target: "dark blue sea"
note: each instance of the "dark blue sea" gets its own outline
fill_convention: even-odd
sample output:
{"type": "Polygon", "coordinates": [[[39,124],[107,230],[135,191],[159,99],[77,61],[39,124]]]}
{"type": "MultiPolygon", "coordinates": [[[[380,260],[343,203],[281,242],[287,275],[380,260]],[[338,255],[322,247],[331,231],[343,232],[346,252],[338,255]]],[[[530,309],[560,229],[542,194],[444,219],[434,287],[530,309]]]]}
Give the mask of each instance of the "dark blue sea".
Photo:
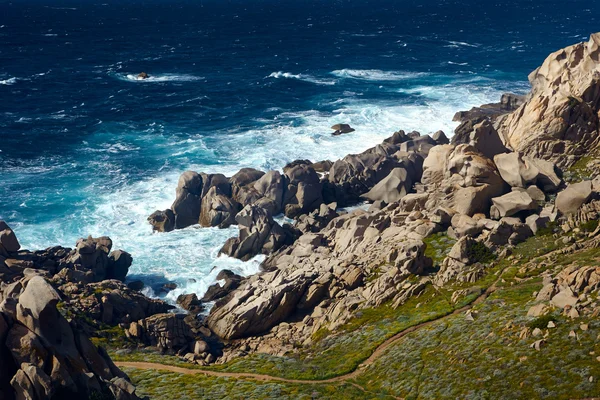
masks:
{"type": "Polygon", "coordinates": [[[497,100],[504,91],[527,92],[527,76],[552,51],[587,39],[592,32],[600,31],[600,2],[575,0],[461,0],[318,0],[118,0],[24,0],[0,3],[0,214],[15,230],[24,248],[36,249],[58,244],[72,247],[79,236],[107,235],[134,256],[133,277],[156,283],[162,279],[178,281],[180,288],[169,295],[171,299],[183,292],[203,292],[222,267],[248,274],[256,270],[260,258],[246,263],[217,256],[218,249],[237,229],[220,230],[194,227],[167,234],[153,234],[145,219],[151,212],[171,206],[178,175],[186,169],[232,174],[242,167],[276,169],[295,159],[332,160],[367,149],[399,129],[431,132],[441,129],[450,135],[456,124],[451,121],[454,112],[497,100]],[[329,127],[336,123],[350,123],[357,132],[334,138],[329,127]],[[135,79],[142,70],[151,75],[150,80],[135,79]]]}

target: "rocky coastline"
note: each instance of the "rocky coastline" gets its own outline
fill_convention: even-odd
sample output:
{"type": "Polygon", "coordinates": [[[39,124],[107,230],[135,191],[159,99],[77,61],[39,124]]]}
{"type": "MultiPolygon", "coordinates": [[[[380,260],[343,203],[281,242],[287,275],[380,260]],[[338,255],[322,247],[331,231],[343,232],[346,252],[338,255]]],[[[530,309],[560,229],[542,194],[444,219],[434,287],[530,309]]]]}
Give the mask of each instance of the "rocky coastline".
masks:
{"type": "MultiPolygon", "coordinates": [[[[225,241],[220,253],[246,261],[260,254],[266,255],[259,274],[244,278],[224,269],[206,293],[181,295],[177,302],[186,313],[173,313],[174,305],[142,295],[139,285],[124,283],[133,258],[125,251],[112,249],[112,241],[107,237],[79,239],[74,249],[54,247],[39,251],[21,250],[15,231],[0,220],[0,399],[41,399],[67,396],[137,399],[135,386],[109,357],[152,353],[174,356],[190,366],[222,366],[240,359],[261,355],[280,357],[298,355],[327,339],[341,335],[353,322],[384,309],[394,311],[410,305],[417,315],[430,292],[444,292],[453,306],[475,299],[485,291],[482,284],[493,272],[503,279],[498,266],[519,261],[512,255],[520,244],[544,235],[561,246],[564,255],[598,246],[600,206],[600,174],[596,157],[600,135],[600,32],[588,40],[553,53],[529,77],[533,89],[526,97],[506,93],[498,102],[455,114],[459,124],[450,140],[442,131],[427,135],[399,130],[374,148],[333,161],[294,160],[279,172],[244,168],[231,177],[188,170],[181,175],[171,209],[155,211],[147,220],[157,235],[194,225],[224,228],[237,224],[240,234],[225,241]],[[342,208],[366,202],[370,205],[346,213],[342,208]],[[294,222],[279,224],[273,217],[283,214],[294,222]],[[199,312],[213,304],[206,317],[199,312]]],[[[540,272],[533,268],[543,283],[525,317],[540,318],[557,312],[573,319],[600,313],[597,303],[600,275],[598,268],[588,263],[540,272]]],[[[522,332],[523,339],[533,338],[532,347],[538,351],[549,340],[539,332],[551,328],[550,318],[545,325],[522,332]]],[[[351,136],[351,127],[341,124],[334,129],[351,136]]]]}

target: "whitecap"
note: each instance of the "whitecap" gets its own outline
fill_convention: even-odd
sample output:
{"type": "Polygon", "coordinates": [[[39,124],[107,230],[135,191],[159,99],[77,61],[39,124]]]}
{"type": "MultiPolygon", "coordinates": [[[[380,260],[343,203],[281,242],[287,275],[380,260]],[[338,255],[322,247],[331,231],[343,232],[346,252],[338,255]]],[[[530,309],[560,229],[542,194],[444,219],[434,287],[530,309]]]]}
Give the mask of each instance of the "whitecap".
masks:
{"type": "Polygon", "coordinates": [[[321,85],[335,85],[337,81],[333,80],[318,79],[310,75],[300,74],[294,74],[287,72],[278,71],[272,73],[265,78],[273,78],[278,79],[282,78],[299,80],[316,84],[321,85]]]}
{"type": "Polygon", "coordinates": [[[16,83],[17,82],[17,78],[13,77],[10,78],[2,80],[0,80],[0,84],[3,85],[12,85],[16,83]]]}
{"type": "Polygon", "coordinates": [[[478,44],[471,44],[466,42],[456,41],[446,41],[449,43],[455,46],[471,47],[474,48],[480,47],[480,45],[478,44]]]}
{"type": "Polygon", "coordinates": [[[422,72],[396,71],[387,71],[372,69],[362,70],[364,69],[344,69],[333,71],[330,73],[341,78],[346,78],[370,81],[398,81],[412,79],[429,75],[428,73],[422,72]]]}
{"type": "Polygon", "coordinates": [[[148,83],[171,82],[185,82],[198,81],[206,78],[202,77],[186,74],[169,74],[151,75],[147,78],[144,79],[137,76],[137,74],[116,74],[117,77],[122,80],[131,82],[148,83]]]}

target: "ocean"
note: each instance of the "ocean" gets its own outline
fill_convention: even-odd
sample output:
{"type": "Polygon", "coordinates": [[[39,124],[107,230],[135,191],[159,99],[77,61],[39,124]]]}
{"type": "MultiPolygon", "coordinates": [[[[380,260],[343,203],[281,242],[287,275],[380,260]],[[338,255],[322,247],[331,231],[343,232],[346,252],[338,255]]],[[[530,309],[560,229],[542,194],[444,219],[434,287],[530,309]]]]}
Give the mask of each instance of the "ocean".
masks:
{"type": "Polygon", "coordinates": [[[246,275],[257,271],[262,257],[246,262],[218,256],[218,251],[227,238],[237,234],[237,227],[226,229],[192,227],[167,234],[153,234],[145,218],[155,210],[168,208],[173,200],[178,177],[185,169],[230,175],[243,167],[279,169],[294,159],[333,160],[368,149],[399,129],[429,133],[442,129],[450,136],[457,123],[452,122],[454,112],[497,100],[503,92],[527,93],[527,75],[553,51],[588,38],[590,33],[600,30],[600,2],[531,0],[514,1],[448,0],[397,1],[303,0],[244,0],[12,1],[1,1],[0,11],[0,216],[15,230],[24,248],[39,249],[55,245],[73,247],[79,237],[106,235],[135,257],[129,279],[141,279],[149,285],[148,294],[161,295],[155,289],[168,280],[178,283],[178,288],[165,296],[171,302],[181,293],[197,292],[201,296],[223,267],[246,275]],[[335,123],[349,123],[357,132],[334,137],[330,128],[335,123]],[[151,76],[146,80],[135,79],[142,70],[151,76]]]}

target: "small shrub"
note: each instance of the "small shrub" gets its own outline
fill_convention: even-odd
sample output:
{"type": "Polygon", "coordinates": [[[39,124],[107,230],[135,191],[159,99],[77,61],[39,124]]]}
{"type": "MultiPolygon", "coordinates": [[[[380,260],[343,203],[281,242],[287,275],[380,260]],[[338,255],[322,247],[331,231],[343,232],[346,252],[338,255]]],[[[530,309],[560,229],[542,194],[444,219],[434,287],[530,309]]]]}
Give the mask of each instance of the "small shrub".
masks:
{"type": "Polygon", "coordinates": [[[476,242],[472,245],[467,248],[467,254],[470,260],[472,260],[476,263],[488,263],[496,259],[496,255],[484,244],[481,242],[476,242]]]}
{"type": "Polygon", "coordinates": [[[544,315],[539,317],[538,317],[527,324],[529,328],[533,329],[537,328],[542,329],[546,329],[550,321],[555,322],[556,320],[555,316],[549,315],[544,315]]]}
{"type": "Polygon", "coordinates": [[[591,220],[580,225],[580,229],[585,232],[593,232],[597,229],[599,222],[597,219],[595,220],[591,220]]]}

